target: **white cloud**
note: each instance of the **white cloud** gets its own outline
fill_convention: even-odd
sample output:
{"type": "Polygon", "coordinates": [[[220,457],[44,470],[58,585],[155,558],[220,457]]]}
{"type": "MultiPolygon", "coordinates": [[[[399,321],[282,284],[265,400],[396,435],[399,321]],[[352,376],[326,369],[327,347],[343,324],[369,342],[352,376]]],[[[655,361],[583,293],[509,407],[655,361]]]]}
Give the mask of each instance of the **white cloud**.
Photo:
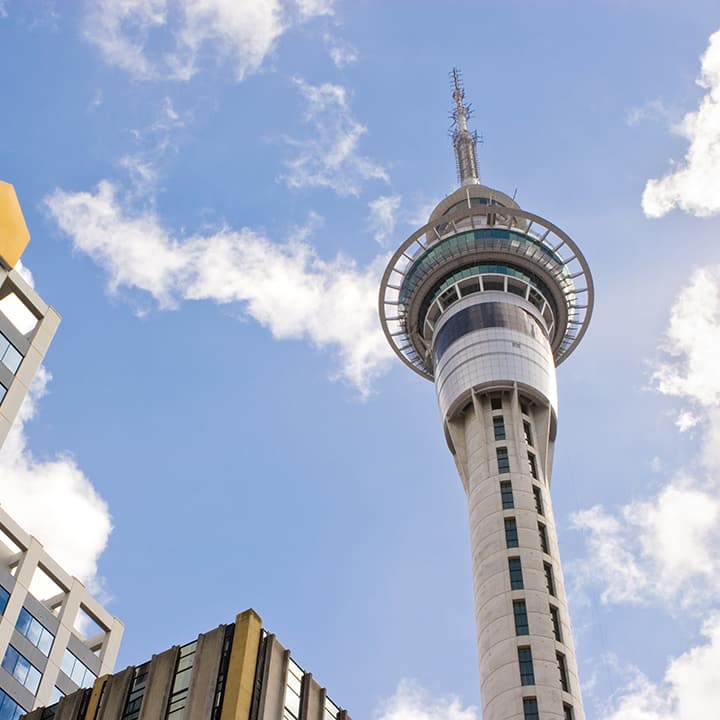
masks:
{"type": "Polygon", "coordinates": [[[311,131],[305,140],[285,139],[297,152],[296,156],[287,163],[287,172],[280,177],[291,188],[314,187],[325,187],[333,189],[339,196],[358,196],[364,182],[371,180],[390,181],[387,172],[381,165],[360,154],[358,148],[360,138],[367,132],[367,128],[355,119],[350,110],[346,88],[329,83],[314,86],[297,77],[295,83],[306,104],[304,118],[311,131]]]}
{"type": "Polygon", "coordinates": [[[402,679],[397,689],[393,696],[382,703],[376,715],[377,720],[479,720],[480,714],[475,706],[463,707],[460,699],[454,696],[440,697],[434,697],[414,680],[402,679]]]}
{"type": "Polygon", "coordinates": [[[395,237],[396,215],[401,203],[402,199],[400,195],[391,195],[387,196],[380,196],[368,204],[370,212],[368,223],[375,240],[385,248],[394,241],[398,244],[395,237]]]}
{"type": "Polygon", "coordinates": [[[27,445],[26,425],[36,414],[38,404],[51,377],[41,366],[0,453],[0,475],[2,479],[2,506],[27,531],[36,536],[50,554],[65,570],[79,578],[94,593],[102,588],[102,582],[97,573],[97,560],[106,546],[112,527],[108,507],[71,456],[64,454],[49,460],[41,460],[33,456],[27,445]]]}
{"type": "Polygon", "coordinates": [[[660,217],[677,207],[699,217],[720,213],[720,194],[716,191],[720,184],[720,30],[710,36],[708,47],[701,60],[701,75],[697,83],[708,91],[700,102],[698,110],[687,114],[675,130],[690,142],[684,161],[662,178],[648,180],[642,198],[642,207],[647,217],[660,217]]]}
{"type": "Polygon", "coordinates": [[[333,37],[327,32],[323,37],[330,56],[333,62],[339,70],[358,61],[358,53],[356,48],[348,43],[333,37]]]}
{"type": "Polygon", "coordinates": [[[123,204],[114,185],[104,180],[95,193],[68,193],[58,189],[45,200],[50,212],[62,231],[71,237],[75,248],[87,254],[108,273],[108,283],[111,293],[122,287],[141,289],[150,294],[162,309],[174,308],[183,300],[211,300],[219,304],[241,302],[247,314],[268,328],[275,338],[306,338],[316,347],[336,350],[341,367],[340,376],[352,383],[365,395],[369,392],[372,379],[386,367],[391,353],[379,327],[376,308],[378,283],[387,258],[380,256],[366,268],[359,268],[353,260],[339,255],[329,261],[321,258],[301,234],[286,244],[277,244],[250,228],[235,230],[224,228],[213,233],[182,238],[173,237],[152,211],[133,213],[123,204]]]}
{"type": "MultiPolygon", "coordinates": [[[[630,503],[613,512],[597,507],[575,514],[574,526],[587,531],[590,558],[582,565],[593,570],[581,579],[603,586],[602,601],[649,604],[657,600],[686,607],[698,607],[720,600],[720,377],[716,358],[720,357],[720,268],[705,268],[695,272],[686,288],[679,295],[672,309],[662,346],[665,355],[652,374],[653,385],[660,393],[680,399],[685,406],[680,412],[676,424],[681,431],[698,426],[702,451],[697,462],[682,470],[649,499],[630,503]]],[[[575,571],[583,573],[580,565],[575,571]]]]}
{"type": "Polygon", "coordinates": [[[628,127],[634,127],[643,122],[648,120],[661,119],[667,120],[671,117],[671,113],[662,100],[656,99],[649,101],[638,107],[631,108],[627,113],[625,118],[625,122],[628,127]]]}
{"type": "Polygon", "coordinates": [[[235,0],[101,0],[90,4],[85,31],[86,37],[99,48],[106,61],[142,79],[162,79],[189,80],[198,70],[199,57],[207,46],[217,58],[229,58],[234,65],[236,78],[240,81],[247,75],[258,71],[282,34],[295,24],[313,17],[332,14],[333,0],[244,0],[240,3],[235,0]],[[158,50],[155,45],[171,49],[158,50]]]}
{"type": "Polygon", "coordinates": [[[654,683],[637,671],[631,683],[622,690],[609,712],[604,716],[605,720],[692,720],[716,717],[720,701],[720,685],[717,681],[720,664],[720,614],[713,614],[704,624],[702,633],[706,641],[674,659],[669,663],[662,682],[654,683]]]}

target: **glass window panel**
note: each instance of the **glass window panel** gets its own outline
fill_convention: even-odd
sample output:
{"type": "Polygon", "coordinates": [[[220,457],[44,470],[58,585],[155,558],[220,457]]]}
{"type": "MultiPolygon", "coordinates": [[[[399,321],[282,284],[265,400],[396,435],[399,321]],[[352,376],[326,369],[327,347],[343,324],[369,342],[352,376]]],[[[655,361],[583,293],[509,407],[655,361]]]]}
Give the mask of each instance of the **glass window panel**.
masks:
{"type": "Polygon", "coordinates": [[[529,628],[526,604],[524,600],[513,601],[514,620],[515,622],[516,635],[529,635],[529,628]]]}
{"type": "Polygon", "coordinates": [[[506,547],[511,548],[518,547],[518,537],[517,526],[515,518],[505,518],[504,523],[505,527],[506,547]]]}
{"type": "Polygon", "coordinates": [[[524,586],[522,573],[521,558],[509,558],[508,561],[510,578],[511,590],[518,590],[523,589],[524,586]]]}
{"type": "Polygon", "coordinates": [[[531,647],[522,647],[518,649],[518,658],[521,681],[521,685],[533,685],[535,682],[531,647]]]}
{"type": "Polygon", "coordinates": [[[557,607],[550,605],[550,611],[553,628],[553,633],[555,638],[557,642],[562,642],[561,627],[559,617],[559,610],[557,607]]]}
{"type": "Polygon", "coordinates": [[[3,335],[5,334],[0,333],[0,357],[4,356],[6,350],[10,347],[10,343],[8,339],[3,335]]]}
{"type": "Polygon", "coordinates": [[[22,707],[13,700],[4,691],[0,690],[0,720],[18,720],[22,714],[24,714],[22,707]]]}
{"type": "Polygon", "coordinates": [[[533,486],[533,490],[535,502],[536,510],[539,515],[544,515],[544,507],[542,497],[542,489],[536,486],[533,486]]]}
{"type": "Polygon", "coordinates": [[[513,496],[512,485],[510,481],[504,481],[500,483],[502,506],[503,509],[512,509],[514,506],[514,501],[513,496]]]}
{"type": "Polygon", "coordinates": [[[506,432],[505,427],[504,420],[503,416],[493,416],[493,422],[494,436],[496,441],[506,439],[506,432]]]}
{"type": "Polygon", "coordinates": [[[510,472],[510,468],[509,457],[507,448],[503,447],[496,448],[498,472],[502,474],[510,472]]]}
{"type": "Polygon", "coordinates": [[[524,720],[539,720],[539,715],[538,704],[536,698],[524,698],[523,701],[524,720]]]}
{"type": "Polygon", "coordinates": [[[548,563],[544,563],[544,567],[546,578],[546,582],[548,593],[553,596],[555,596],[555,589],[553,573],[552,566],[548,563]]]}
{"type": "Polygon", "coordinates": [[[566,660],[563,654],[558,652],[556,655],[560,679],[560,683],[562,688],[564,692],[569,692],[569,687],[567,671],[566,660]]]}
{"type": "Polygon", "coordinates": [[[538,531],[540,542],[541,549],[544,553],[549,554],[549,548],[547,536],[547,530],[545,525],[541,523],[538,523],[538,531]]]}
{"type": "Polygon", "coordinates": [[[10,345],[7,349],[2,357],[3,364],[14,374],[15,374],[23,358],[23,357],[14,346],[10,345]]]}
{"type": "Polygon", "coordinates": [[[6,607],[9,599],[9,593],[4,587],[0,586],[0,614],[4,613],[6,607]]]}

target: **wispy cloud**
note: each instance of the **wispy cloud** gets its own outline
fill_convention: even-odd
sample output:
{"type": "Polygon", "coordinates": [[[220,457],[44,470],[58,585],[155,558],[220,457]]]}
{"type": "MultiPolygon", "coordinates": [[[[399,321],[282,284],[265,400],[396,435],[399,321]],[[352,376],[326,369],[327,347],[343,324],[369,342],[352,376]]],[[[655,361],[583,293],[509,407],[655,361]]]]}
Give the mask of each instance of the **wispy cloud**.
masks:
{"type": "Polygon", "coordinates": [[[341,69],[358,61],[358,53],[356,48],[347,42],[334,37],[328,33],[324,33],[323,38],[331,59],[337,68],[341,69]]]}
{"type": "Polygon", "coordinates": [[[697,111],[688,113],[675,130],[690,142],[686,157],[662,178],[648,180],[642,198],[642,207],[647,217],[661,217],[676,207],[699,217],[714,215],[720,212],[720,193],[716,192],[720,184],[720,30],[710,36],[708,46],[701,60],[701,74],[697,83],[708,91],[701,100],[697,111]]]}
{"type": "Polygon", "coordinates": [[[112,526],[108,507],[70,454],[62,454],[50,460],[39,460],[28,448],[26,425],[34,418],[51,377],[42,366],[35,378],[18,416],[0,452],[0,476],[2,480],[2,505],[21,526],[36,537],[63,568],[83,581],[92,592],[102,590],[102,579],[98,577],[97,562],[108,541],[112,526]]]}
{"type": "Polygon", "coordinates": [[[152,209],[134,213],[113,183],[103,181],[94,192],[69,193],[58,189],[46,199],[48,209],[61,230],[71,237],[74,247],[90,256],[107,273],[109,289],[132,288],[148,292],[162,309],[176,308],[184,300],[211,300],[220,304],[240,302],[248,315],[269,329],[275,338],[307,339],[318,348],[336,351],[340,366],[339,376],[355,385],[363,395],[370,392],[372,379],[386,368],[391,354],[379,327],[376,308],[378,283],[386,258],[382,255],[366,267],[359,267],[352,259],[339,255],[329,261],[320,257],[302,232],[286,244],[275,243],[256,230],[223,228],[209,234],[177,237],[167,230],[152,209]]]}
{"type": "Polygon", "coordinates": [[[660,393],[680,399],[685,406],[678,418],[679,431],[695,425],[699,428],[702,453],[697,462],[682,470],[649,499],[632,502],[613,512],[597,507],[575,514],[574,525],[588,532],[589,558],[576,571],[582,574],[582,567],[593,569],[583,577],[601,588],[604,602],[650,604],[660,601],[672,606],[701,608],[720,599],[720,422],[720,377],[717,371],[717,359],[720,355],[720,268],[706,268],[696,272],[673,306],[663,345],[664,357],[657,364],[652,376],[654,385],[660,393]]]}
{"type": "Polygon", "coordinates": [[[297,152],[286,164],[286,172],[279,178],[291,188],[324,187],[332,189],[340,196],[358,196],[365,182],[372,180],[389,181],[388,173],[382,165],[359,153],[359,141],[368,130],[353,115],[350,109],[347,90],[343,86],[329,83],[313,85],[300,78],[296,78],[295,83],[305,103],[304,119],[310,131],[305,139],[286,138],[286,142],[297,152]]]}
{"type": "Polygon", "coordinates": [[[386,195],[379,197],[372,201],[368,205],[370,212],[368,224],[374,238],[381,246],[386,247],[394,241],[398,244],[395,235],[395,231],[397,220],[397,213],[400,207],[402,198],[400,195],[386,195]]]}
{"type": "Polygon", "coordinates": [[[628,127],[634,127],[648,120],[656,120],[661,119],[666,120],[670,119],[672,114],[663,101],[659,99],[656,99],[645,102],[643,105],[631,108],[627,113],[625,118],[625,122],[628,127]]]}
{"type": "Polygon", "coordinates": [[[106,62],[144,80],[159,79],[188,80],[197,73],[202,49],[209,48],[215,58],[232,61],[238,81],[258,71],[282,34],[294,25],[312,17],[331,14],[333,6],[332,0],[169,0],[101,0],[91,4],[85,23],[85,37],[99,48],[106,62]]]}
{"type": "Polygon", "coordinates": [[[402,679],[393,696],[383,702],[375,715],[377,720],[479,720],[481,713],[473,706],[464,707],[457,696],[434,696],[414,680],[402,679]]]}
{"type": "Polygon", "coordinates": [[[618,694],[610,709],[603,715],[605,720],[692,720],[715,717],[720,700],[720,684],[717,680],[720,663],[720,614],[715,613],[708,618],[702,627],[703,642],[670,661],[661,683],[653,682],[636,669],[626,670],[625,675],[632,674],[632,679],[618,694]]]}

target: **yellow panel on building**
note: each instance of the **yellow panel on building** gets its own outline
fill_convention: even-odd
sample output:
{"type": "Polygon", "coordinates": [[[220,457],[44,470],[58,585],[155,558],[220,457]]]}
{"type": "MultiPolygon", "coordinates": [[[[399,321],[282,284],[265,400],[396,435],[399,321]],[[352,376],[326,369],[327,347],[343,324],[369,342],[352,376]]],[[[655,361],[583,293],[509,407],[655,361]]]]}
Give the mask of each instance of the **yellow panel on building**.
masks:
{"type": "Polygon", "coordinates": [[[9,268],[13,268],[17,263],[31,238],[13,185],[0,180],[0,257],[9,268]]]}

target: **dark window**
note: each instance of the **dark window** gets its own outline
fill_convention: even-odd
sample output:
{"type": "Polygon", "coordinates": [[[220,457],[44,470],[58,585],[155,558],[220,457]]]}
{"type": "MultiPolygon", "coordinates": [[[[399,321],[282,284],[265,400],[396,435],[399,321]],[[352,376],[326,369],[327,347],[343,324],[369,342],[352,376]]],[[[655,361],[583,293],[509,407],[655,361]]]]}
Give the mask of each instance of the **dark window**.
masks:
{"type": "Polygon", "coordinates": [[[574,714],[572,706],[567,704],[563,704],[564,716],[564,720],[574,720],[574,714]]]}
{"type": "Polygon", "coordinates": [[[536,509],[539,515],[544,515],[544,507],[542,497],[542,489],[536,486],[533,486],[533,490],[535,502],[536,509]]]}
{"type": "Polygon", "coordinates": [[[523,709],[524,713],[523,720],[539,720],[539,716],[538,705],[536,698],[523,698],[523,709]]]}
{"type": "Polygon", "coordinates": [[[531,649],[530,647],[518,647],[518,656],[520,675],[522,685],[533,685],[535,682],[531,649]]]}
{"type": "Polygon", "coordinates": [[[4,587],[0,586],[0,614],[4,613],[6,607],[9,599],[9,593],[4,587]]]}
{"type": "Polygon", "coordinates": [[[491,409],[494,410],[501,410],[502,408],[502,401],[501,397],[493,397],[490,399],[491,409]]]}
{"type": "Polygon", "coordinates": [[[510,509],[514,507],[513,493],[512,489],[512,485],[510,481],[504,481],[500,483],[502,506],[503,509],[510,509]]]}
{"type": "Polygon", "coordinates": [[[547,589],[550,595],[555,596],[555,587],[553,575],[553,571],[552,566],[548,563],[544,563],[544,568],[546,577],[546,581],[547,589]]]}
{"type": "Polygon", "coordinates": [[[520,406],[522,414],[529,416],[529,404],[526,400],[521,400],[520,402],[520,406]]]}
{"type": "Polygon", "coordinates": [[[528,618],[526,604],[524,600],[513,601],[514,618],[516,633],[516,635],[528,635],[529,631],[528,618]]]}
{"type": "Polygon", "coordinates": [[[168,709],[166,717],[169,720],[182,720],[185,710],[194,663],[197,644],[197,640],[181,647],[179,655],[168,705],[168,709]]]}
{"type": "Polygon", "coordinates": [[[538,523],[538,531],[540,542],[541,548],[544,553],[549,554],[549,548],[547,536],[547,530],[545,525],[541,523],[538,523]]]}
{"type": "Polygon", "coordinates": [[[493,418],[494,436],[496,441],[506,439],[506,432],[505,428],[504,419],[502,415],[492,417],[493,418]]]}
{"type": "Polygon", "coordinates": [[[523,421],[523,426],[526,443],[531,446],[533,445],[532,434],[530,423],[526,421],[523,421]]]}
{"type": "Polygon", "coordinates": [[[146,687],[149,667],[149,662],[137,667],[136,667],[130,691],[128,695],[122,720],[137,720],[139,715],[146,687]]]}
{"type": "Polygon", "coordinates": [[[509,548],[513,548],[518,547],[518,532],[515,518],[505,518],[504,522],[505,528],[506,546],[509,548]]]}
{"type": "Polygon", "coordinates": [[[560,621],[559,616],[559,610],[557,607],[550,605],[550,612],[552,621],[553,629],[553,633],[555,638],[558,642],[562,642],[562,638],[560,621]]]}
{"type": "Polygon", "coordinates": [[[524,585],[523,580],[521,560],[518,556],[514,558],[509,558],[508,561],[511,590],[518,590],[523,589],[524,585]]]}
{"type": "Polygon", "coordinates": [[[569,692],[569,688],[567,671],[566,660],[563,654],[558,652],[556,654],[559,673],[561,687],[565,692],[569,692]]]}
{"type": "Polygon", "coordinates": [[[538,479],[538,475],[536,459],[535,454],[528,452],[528,464],[530,473],[534,479],[538,479]]]}
{"type": "Polygon", "coordinates": [[[510,472],[510,465],[509,460],[508,451],[506,447],[500,447],[496,449],[497,460],[498,466],[498,472],[502,474],[510,472]]]}

